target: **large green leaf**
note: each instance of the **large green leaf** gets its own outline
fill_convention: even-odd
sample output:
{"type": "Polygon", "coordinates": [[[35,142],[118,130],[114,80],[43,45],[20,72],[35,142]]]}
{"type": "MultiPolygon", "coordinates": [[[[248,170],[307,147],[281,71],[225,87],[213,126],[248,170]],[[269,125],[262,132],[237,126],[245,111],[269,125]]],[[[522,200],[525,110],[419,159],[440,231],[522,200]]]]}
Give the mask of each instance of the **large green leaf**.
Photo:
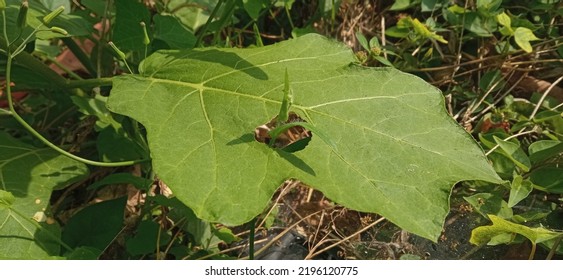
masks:
{"type": "Polygon", "coordinates": [[[88,170],[86,166],[78,162],[65,157],[49,148],[36,148],[22,143],[4,133],[0,132],[0,191],[4,192],[0,196],[0,259],[44,259],[50,256],[58,256],[60,249],[60,243],[56,241],[60,235],[60,230],[56,224],[50,225],[44,222],[37,222],[33,218],[39,221],[45,216],[44,210],[48,205],[52,189],[63,187],[87,174],[88,170]]]}
{"type": "Polygon", "coordinates": [[[481,180],[496,182],[500,180],[473,139],[447,115],[440,92],[417,77],[391,69],[372,69],[355,66],[353,52],[343,45],[313,34],[266,47],[247,49],[204,49],[159,52],[146,59],[140,67],[141,75],[116,76],[108,104],[109,110],[135,118],[146,127],[154,168],[162,180],[167,183],[180,200],[189,205],[200,218],[227,224],[242,224],[261,212],[277,187],[287,178],[297,178],[318,189],[331,199],[353,209],[379,213],[403,228],[424,237],[437,240],[448,209],[448,197],[453,184],[462,180],[481,180]],[[286,68],[294,95],[293,111],[333,140],[336,149],[314,135],[305,149],[295,153],[276,150],[254,140],[255,128],[267,122],[279,112],[286,68]]]}

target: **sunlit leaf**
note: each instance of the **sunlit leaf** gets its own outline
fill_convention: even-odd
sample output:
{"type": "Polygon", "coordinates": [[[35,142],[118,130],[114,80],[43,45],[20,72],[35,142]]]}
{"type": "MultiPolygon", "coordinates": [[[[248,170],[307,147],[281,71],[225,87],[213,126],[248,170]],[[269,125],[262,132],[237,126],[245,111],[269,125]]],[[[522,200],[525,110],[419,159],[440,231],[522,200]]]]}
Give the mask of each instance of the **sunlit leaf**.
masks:
{"type": "Polygon", "coordinates": [[[116,76],[108,104],[110,110],[136,119],[146,127],[155,172],[183,203],[187,203],[200,218],[227,224],[241,224],[251,219],[262,211],[279,185],[287,178],[297,178],[321,191],[336,202],[357,210],[380,213],[396,224],[421,236],[435,240],[440,234],[444,219],[449,210],[448,198],[453,184],[462,180],[501,182],[472,138],[449,117],[444,108],[443,98],[439,91],[416,77],[393,69],[372,69],[351,65],[354,61],[354,53],[343,45],[312,34],[271,46],[247,49],[198,49],[187,51],[161,51],[147,58],[140,67],[141,75],[116,76]],[[278,113],[283,96],[284,72],[288,69],[294,100],[292,110],[335,142],[336,149],[314,135],[305,149],[295,153],[287,153],[256,141],[253,136],[256,127],[269,121],[278,113]]]}
{"type": "Polygon", "coordinates": [[[516,43],[520,48],[529,53],[532,52],[532,47],[530,43],[530,41],[540,40],[540,39],[536,37],[530,29],[523,27],[518,27],[514,32],[514,38],[516,43]]]}

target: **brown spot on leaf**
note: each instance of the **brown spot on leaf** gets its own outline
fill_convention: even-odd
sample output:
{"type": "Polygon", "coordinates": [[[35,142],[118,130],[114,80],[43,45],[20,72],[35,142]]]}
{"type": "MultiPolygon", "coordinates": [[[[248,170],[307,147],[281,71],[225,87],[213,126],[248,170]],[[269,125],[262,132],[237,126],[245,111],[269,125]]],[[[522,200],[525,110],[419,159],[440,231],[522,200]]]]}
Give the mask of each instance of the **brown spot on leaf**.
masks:
{"type": "MultiPolygon", "coordinates": [[[[291,127],[281,134],[275,139],[275,143],[271,144],[272,138],[269,133],[271,131],[277,127],[288,123],[297,122],[307,122],[294,112],[289,112],[289,119],[285,122],[278,122],[278,116],[276,116],[268,122],[255,128],[255,137],[256,141],[269,145],[273,147],[283,149],[297,143],[297,142],[310,140],[312,133],[307,129],[303,127],[298,125],[291,127]]],[[[301,150],[304,146],[302,148],[289,151],[291,152],[301,150]]]]}

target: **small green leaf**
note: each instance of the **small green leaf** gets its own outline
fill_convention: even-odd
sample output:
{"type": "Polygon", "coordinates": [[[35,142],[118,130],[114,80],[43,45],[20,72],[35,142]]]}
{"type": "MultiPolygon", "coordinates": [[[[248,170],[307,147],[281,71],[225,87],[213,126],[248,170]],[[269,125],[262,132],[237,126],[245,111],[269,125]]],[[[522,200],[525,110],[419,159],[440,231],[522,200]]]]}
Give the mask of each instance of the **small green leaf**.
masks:
{"type": "Polygon", "coordinates": [[[463,15],[458,15],[457,19],[459,19],[461,24],[463,23],[464,28],[478,36],[483,37],[489,37],[493,36],[493,32],[497,30],[497,25],[496,21],[487,19],[482,17],[478,12],[468,12],[463,15]],[[463,22],[460,20],[463,19],[463,22]]]}
{"type": "Polygon", "coordinates": [[[409,15],[409,17],[402,18],[397,24],[397,27],[402,28],[412,28],[416,34],[423,38],[432,39],[433,39],[445,44],[448,42],[440,35],[438,35],[434,32],[429,30],[429,29],[426,25],[422,23],[416,18],[412,19],[409,15]]]}
{"type": "Polygon", "coordinates": [[[459,6],[456,4],[453,5],[447,8],[447,10],[453,13],[460,14],[462,14],[466,12],[467,10],[463,7],[459,6]]]}
{"type": "Polygon", "coordinates": [[[224,227],[217,229],[213,229],[213,231],[214,235],[227,244],[229,244],[233,242],[240,240],[239,239],[231,230],[231,229],[224,227]]]}
{"type": "Polygon", "coordinates": [[[396,26],[393,26],[385,30],[386,37],[387,36],[397,38],[405,38],[409,35],[410,31],[408,28],[400,28],[396,26]]]}
{"type": "Polygon", "coordinates": [[[512,210],[499,194],[491,193],[479,193],[468,197],[463,197],[467,202],[471,204],[476,211],[485,217],[491,214],[505,218],[509,219],[514,215],[512,210]]]}
{"type": "Polygon", "coordinates": [[[504,12],[502,12],[496,16],[498,23],[502,25],[503,26],[507,27],[511,27],[511,20],[509,16],[504,12]]]}
{"type": "Polygon", "coordinates": [[[64,12],[65,8],[64,6],[60,6],[45,16],[43,17],[43,21],[45,24],[46,25],[50,24],[53,19],[54,19],[64,12]]]}
{"type": "Polygon", "coordinates": [[[381,56],[375,56],[374,59],[375,59],[381,63],[386,66],[393,67],[395,67],[390,61],[381,56]]]}
{"type": "Polygon", "coordinates": [[[21,30],[22,29],[26,26],[27,22],[27,16],[29,8],[29,5],[27,0],[23,0],[21,4],[16,22],[17,22],[16,26],[21,30]]]}
{"type": "Polygon", "coordinates": [[[505,36],[510,36],[514,34],[514,32],[511,26],[511,18],[504,12],[502,13],[497,15],[496,18],[499,24],[503,26],[502,27],[500,30],[501,34],[505,36]]]}
{"type": "Polygon", "coordinates": [[[533,189],[532,184],[529,180],[523,180],[522,176],[516,175],[518,176],[515,176],[513,181],[511,185],[511,189],[509,198],[508,203],[508,207],[512,207],[514,206],[529,195],[533,189]]]}
{"type": "Polygon", "coordinates": [[[444,2],[445,1],[439,0],[422,0],[421,3],[421,11],[424,12],[431,12],[436,10],[442,7],[444,2]]]}
{"type": "MultiPolygon", "coordinates": [[[[287,69],[285,69],[284,84],[283,96],[279,114],[278,115],[278,123],[282,123],[282,124],[288,121],[290,108],[293,103],[293,94],[290,87],[289,77],[287,69]]],[[[276,140],[274,139],[271,141],[273,142],[276,140]]]]}
{"type": "Polygon", "coordinates": [[[563,142],[555,140],[541,140],[533,143],[528,147],[528,151],[530,156],[530,160],[532,164],[539,163],[548,159],[557,157],[562,156],[563,150],[563,142]]]}
{"type": "Polygon", "coordinates": [[[502,3],[502,0],[477,0],[476,3],[477,9],[481,12],[487,14],[495,12],[499,8],[502,3]]]}
{"type": "Polygon", "coordinates": [[[525,172],[529,172],[531,165],[530,161],[528,157],[520,147],[520,145],[512,142],[506,141],[494,136],[496,142],[502,150],[503,155],[507,156],[510,159],[520,168],[525,172]]]}
{"type": "Polygon", "coordinates": [[[529,53],[532,52],[532,47],[530,43],[530,41],[535,41],[540,39],[536,37],[530,29],[523,27],[519,27],[515,29],[514,35],[515,41],[518,46],[525,51],[529,53]]]}
{"type": "Polygon", "coordinates": [[[358,31],[356,34],[355,33],[357,39],[360,44],[366,51],[370,51],[370,47],[366,38],[362,33],[358,31]]]}
{"type": "Polygon", "coordinates": [[[417,1],[415,0],[396,0],[390,8],[391,11],[399,11],[407,9],[417,4],[417,1]]]}
{"type": "Polygon", "coordinates": [[[533,243],[541,243],[557,237],[563,234],[563,233],[559,233],[543,228],[532,228],[507,221],[494,215],[488,215],[489,219],[492,221],[493,225],[489,226],[482,226],[473,230],[471,236],[470,241],[472,244],[479,245],[487,244],[493,237],[503,234],[511,233],[512,234],[519,234],[527,238],[533,243]]]}
{"type": "Polygon", "coordinates": [[[545,218],[552,212],[551,210],[535,209],[531,209],[524,212],[520,213],[522,214],[515,215],[511,218],[514,222],[519,223],[527,223],[531,221],[535,221],[544,219],[545,218]]]}
{"type": "Polygon", "coordinates": [[[377,48],[381,48],[380,42],[379,41],[377,37],[378,36],[376,36],[372,37],[369,41],[369,45],[370,49],[377,48]]]}

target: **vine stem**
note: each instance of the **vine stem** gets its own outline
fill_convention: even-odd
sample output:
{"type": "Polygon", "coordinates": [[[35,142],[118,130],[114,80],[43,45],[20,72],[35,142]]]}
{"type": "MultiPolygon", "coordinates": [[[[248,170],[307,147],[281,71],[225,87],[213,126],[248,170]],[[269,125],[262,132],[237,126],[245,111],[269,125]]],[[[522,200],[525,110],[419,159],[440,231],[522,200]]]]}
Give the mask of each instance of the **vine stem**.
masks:
{"type": "Polygon", "coordinates": [[[102,162],[90,160],[77,156],[66,151],[57,146],[44,137],[26,122],[17,112],[14,107],[11,91],[11,70],[14,57],[18,54],[18,50],[23,49],[22,46],[25,45],[26,40],[16,49],[16,53],[12,53],[11,49],[9,45],[9,40],[7,35],[6,18],[5,10],[2,10],[2,15],[3,19],[2,26],[4,36],[6,44],[6,51],[7,59],[5,76],[6,86],[6,92],[9,110],[18,123],[19,123],[28,131],[46,145],[65,156],[83,163],[96,166],[105,167],[111,167],[128,166],[147,161],[149,159],[145,159],[117,162],[102,162]]]}
{"type": "Polygon", "coordinates": [[[248,256],[249,260],[254,260],[255,256],[254,248],[255,238],[256,220],[256,218],[255,218],[251,220],[250,224],[249,243],[249,252],[248,256]]]}

